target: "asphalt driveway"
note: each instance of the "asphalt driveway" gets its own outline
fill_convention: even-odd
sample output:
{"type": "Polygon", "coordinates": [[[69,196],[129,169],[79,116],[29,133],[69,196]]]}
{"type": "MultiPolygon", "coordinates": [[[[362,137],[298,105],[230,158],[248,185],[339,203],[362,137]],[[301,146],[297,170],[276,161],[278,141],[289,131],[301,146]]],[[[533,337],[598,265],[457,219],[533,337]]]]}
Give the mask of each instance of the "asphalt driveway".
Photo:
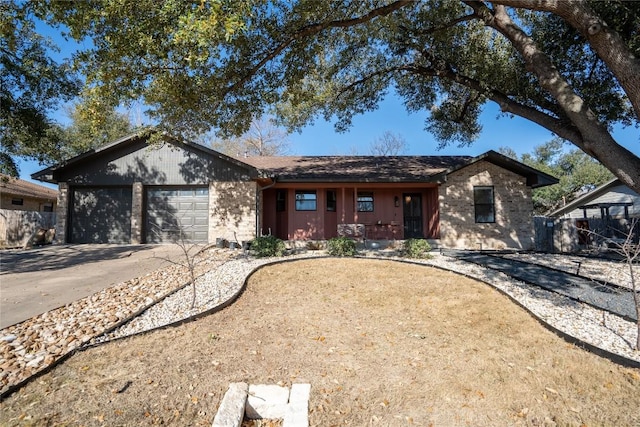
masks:
{"type": "Polygon", "coordinates": [[[0,251],[0,329],[92,294],[110,286],[145,274],[171,264],[167,259],[180,260],[182,250],[176,245],[54,245],[28,250],[8,250],[0,251]]]}

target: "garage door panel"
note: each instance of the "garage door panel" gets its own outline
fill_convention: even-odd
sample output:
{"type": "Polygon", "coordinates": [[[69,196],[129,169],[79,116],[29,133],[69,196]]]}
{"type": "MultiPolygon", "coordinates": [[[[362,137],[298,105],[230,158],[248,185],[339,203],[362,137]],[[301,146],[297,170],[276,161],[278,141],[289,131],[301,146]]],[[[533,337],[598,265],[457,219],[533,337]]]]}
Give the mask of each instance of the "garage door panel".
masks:
{"type": "Polygon", "coordinates": [[[71,226],[69,240],[73,243],[130,243],[131,237],[131,207],[132,195],[131,188],[75,188],[73,191],[70,222],[71,226]]]}
{"type": "Polygon", "coordinates": [[[204,217],[206,218],[194,218],[194,225],[208,225],[208,218],[204,217]]]}
{"type": "Polygon", "coordinates": [[[147,209],[147,242],[159,243],[176,241],[182,239],[195,242],[208,242],[208,188],[204,188],[172,189],[153,188],[148,190],[147,195],[148,204],[147,209]]]}

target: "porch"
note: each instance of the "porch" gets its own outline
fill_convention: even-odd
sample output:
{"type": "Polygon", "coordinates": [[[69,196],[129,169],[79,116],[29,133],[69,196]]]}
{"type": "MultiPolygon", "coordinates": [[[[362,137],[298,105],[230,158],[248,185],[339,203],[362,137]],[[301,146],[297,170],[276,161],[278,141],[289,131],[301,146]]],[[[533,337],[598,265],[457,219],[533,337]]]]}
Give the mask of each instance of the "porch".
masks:
{"type": "Polygon", "coordinates": [[[261,234],[271,234],[283,240],[296,241],[325,240],[342,235],[346,235],[357,239],[380,240],[402,240],[410,238],[424,238],[435,239],[439,238],[439,217],[438,188],[436,184],[425,183],[407,184],[382,183],[374,184],[328,184],[306,183],[285,184],[279,183],[261,191],[259,201],[260,210],[259,225],[261,234]]]}

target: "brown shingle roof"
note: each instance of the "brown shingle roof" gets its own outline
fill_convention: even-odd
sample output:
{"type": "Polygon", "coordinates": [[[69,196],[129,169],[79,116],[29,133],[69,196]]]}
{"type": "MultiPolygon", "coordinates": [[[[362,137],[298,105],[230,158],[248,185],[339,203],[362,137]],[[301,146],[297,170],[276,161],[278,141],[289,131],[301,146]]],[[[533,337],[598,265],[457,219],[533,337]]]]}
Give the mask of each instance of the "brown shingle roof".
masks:
{"type": "Polygon", "coordinates": [[[260,170],[263,176],[276,176],[278,181],[316,182],[320,181],[329,182],[426,182],[433,181],[440,173],[465,165],[474,158],[467,156],[391,156],[387,157],[375,156],[282,156],[280,157],[250,157],[241,160],[260,170]]]}
{"type": "Polygon", "coordinates": [[[57,199],[58,191],[39,185],[5,175],[0,174],[0,193],[5,194],[43,199],[55,201],[57,199]]]}

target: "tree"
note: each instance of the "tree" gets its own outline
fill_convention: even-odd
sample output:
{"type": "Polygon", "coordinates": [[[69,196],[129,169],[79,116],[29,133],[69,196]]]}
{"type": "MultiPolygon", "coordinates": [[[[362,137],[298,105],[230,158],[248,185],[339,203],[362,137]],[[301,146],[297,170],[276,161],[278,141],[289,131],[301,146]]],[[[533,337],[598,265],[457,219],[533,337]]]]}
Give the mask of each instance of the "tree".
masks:
{"type": "Polygon", "coordinates": [[[96,148],[133,133],[135,129],[127,115],[113,110],[103,112],[99,123],[92,120],[82,113],[84,110],[82,104],[75,103],[69,110],[68,114],[71,120],[71,125],[59,128],[59,138],[62,142],[60,151],[57,157],[58,160],[66,159],[85,152],[91,149],[96,148]]]}
{"type": "Polygon", "coordinates": [[[71,99],[79,91],[79,84],[68,64],[59,64],[50,57],[49,52],[57,50],[51,41],[36,32],[35,27],[35,16],[30,4],[11,0],[0,2],[0,172],[17,177],[19,173],[16,161],[18,157],[37,160],[43,164],[57,158],[61,143],[55,124],[49,117],[49,113],[61,103],[71,99]]]}
{"type": "MultiPolygon", "coordinates": [[[[612,173],[599,163],[578,149],[565,151],[566,143],[558,138],[535,147],[533,154],[525,153],[519,160],[528,165],[558,178],[560,182],[551,186],[534,189],[533,194],[534,212],[541,215],[560,207],[565,203],[574,199],[582,193],[592,190],[613,178],[612,173]]],[[[516,153],[509,147],[503,147],[499,151],[503,154],[518,160],[516,153]]]]}
{"type": "Polygon", "coordinates": [[[386,131],[382,136],[375,139],[372,143],[370,149],[372,155],[387,156],[395,156],[405,153],[407,144],[406,141],[400,134],[394,135],[391,131],[386,131]]]}
{"type": "Polygon", "coordinates": [[[53,22],[66,23],[74,37],[91,37],[95,47],[77,57],[96,98],[113,102],[144,97],[156,118],[175,133],[203,133],[213,127],[222,135],[242,134],[254,119],[272,108],[291,129],[298,129],[319,117],[336,120],[337,130],[347,129],[354,115],[373,110],[391,89],[403,97],[408,111],[427,110],[426,127],[443,143],[471,143],[480,133],[479,115],[485,102],[498,103],[504,116],[518,116],[542,126],[601,162],[628,186],[640,192],[640,159],[615,141],[610,131],[614,124],[637,125],[640,113],[640,2],[609,1],[499,0],[489,2],[469,0],[422,0],[321,2],[301,0],[294,2],[264,2],[260,0],[201,2],[164,2],[162,7],[147,0],[116,7],[106,1],[45,3],[53,22]],[[239,23],[231,34],[224,29],[226,20],[239,23]]]}
{"type": "Polygon", "coordinates": [[[216,141],[211,142],[212,148],[228,155],[240,158],[246,156],[268,156],[283,155],[287,153],[289,147],[288,134],[281,128],[276,127],[272,120],[254,120],[251,124],[249,131],[238,138],[233,138],[216,141]]]}

